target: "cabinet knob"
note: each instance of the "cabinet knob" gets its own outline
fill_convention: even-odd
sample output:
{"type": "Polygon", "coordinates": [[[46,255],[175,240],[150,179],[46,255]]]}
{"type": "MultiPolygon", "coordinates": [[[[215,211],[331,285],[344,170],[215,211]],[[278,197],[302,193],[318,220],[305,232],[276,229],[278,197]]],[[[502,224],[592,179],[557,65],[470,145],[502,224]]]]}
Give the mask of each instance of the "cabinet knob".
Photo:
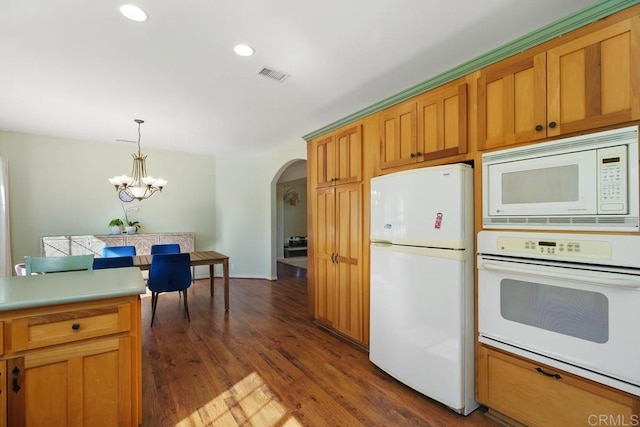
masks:
{"type": "Polygon", "coordinates": [[[411,158],[415,158],[416,156],[416,154],[415,153],[411,153],[410,156],[411,158]]]}
{"type": "Polygon", "coordinates": [[[557,125],[557,123],[553,121],[549,123],[549,127],[551,128],[555,128],[557,125]]]}
{"type": "Polygon", "coordinates": [[[416,156],[419,156],[417,157],[422,156],[423,153],[422,153],[418,151],[416,154],[416,156]]]}
{"type": "Polygon", "coordinates": [[[78,330],[80,329],[80,325],[79,323],[75,323],[72,325],[72,329],[74,330],[78,330]]]}
{"type": "Polygon", "coordinates": [[[535,126],[535,130],[537,131],[541,131],[543,130],[543,126],[539,124],[535,126]]]}

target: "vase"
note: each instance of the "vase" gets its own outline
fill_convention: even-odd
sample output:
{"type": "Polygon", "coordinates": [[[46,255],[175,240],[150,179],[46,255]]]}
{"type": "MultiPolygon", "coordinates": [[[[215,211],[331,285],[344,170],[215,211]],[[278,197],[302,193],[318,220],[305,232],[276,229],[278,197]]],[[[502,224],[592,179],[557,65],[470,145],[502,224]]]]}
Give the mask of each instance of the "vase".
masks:
{"type": "Polygon", "coordinates": [[[122,227],[120,226],[110,226],[109,229],[109,233],[107,234],[113,235],[117,235],[121,234],[122,230],[122,227]]]}
{"type": "Polygon", "coordinates": [[[135,234],[136,232],[136,227],[134,226],[126,226],[125,229],[125,233],[128,234],[135,234]]]}

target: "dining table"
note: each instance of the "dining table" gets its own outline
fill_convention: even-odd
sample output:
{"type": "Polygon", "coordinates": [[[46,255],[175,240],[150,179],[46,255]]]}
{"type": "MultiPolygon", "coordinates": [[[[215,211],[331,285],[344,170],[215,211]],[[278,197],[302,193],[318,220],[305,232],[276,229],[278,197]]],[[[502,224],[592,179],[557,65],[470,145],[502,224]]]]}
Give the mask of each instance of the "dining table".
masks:
{"type": "MultiPolygon", "coordinates": [[[[209,265],[210,289],[210,296],[214,297],[214,265],[218,264],[222,264],[223,268],[224,292],[224,297],[225,311],[229,311],[229,256],[213,251],[195,251],[193,252],[189,252],[190,258],[190,265],[193,266],[209,265]]],[[[150,270],[152,259],[152,255],[137,255],[133,257],[134,261],[134,266],[138,267],[142,270],[150,270]]]]}

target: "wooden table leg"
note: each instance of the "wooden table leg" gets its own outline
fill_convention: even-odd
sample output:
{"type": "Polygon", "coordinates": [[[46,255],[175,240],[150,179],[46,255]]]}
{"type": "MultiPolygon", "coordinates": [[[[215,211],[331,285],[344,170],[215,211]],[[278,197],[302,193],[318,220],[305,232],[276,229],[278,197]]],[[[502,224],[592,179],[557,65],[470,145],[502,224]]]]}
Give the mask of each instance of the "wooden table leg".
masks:
{"type": "Polygon", "coordinates": [[[214,264],[209,264],[210,284],[210,296],[213,297],[214,295],[214,264]]]}
{"type": "Polygon", "coordinates": [[[225,311],[229,311],[229,263],[227,258],[223,261],[223,265],[224,287],[225,310],[225,311]]]}

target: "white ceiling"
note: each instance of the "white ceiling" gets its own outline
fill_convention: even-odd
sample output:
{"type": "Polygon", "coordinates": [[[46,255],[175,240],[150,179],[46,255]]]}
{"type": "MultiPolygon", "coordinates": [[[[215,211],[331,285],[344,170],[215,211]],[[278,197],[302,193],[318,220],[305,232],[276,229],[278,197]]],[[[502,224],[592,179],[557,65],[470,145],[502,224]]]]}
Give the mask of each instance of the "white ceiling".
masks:
{"type": "Polygon", "coordinates": [[[0,129],[92,141],[119,143],[116,139],[137,140],[136,118],[144,119],[141,146],[204,154],[255,152],[289,142],[406,89],[532,31],[598,2],[594,0],[217,0],[135,0],[149,15],[148,22],[138,23],[126,19],[118,12],[119,0],[1,0],[0,5],[0,129]],[[277,82],[256,74],[265,66],[291,75],[285,82],[277,82]],[[234,55],[233,46],[245,42],[255,48],[255,55],[247,58],[234,55]]]}

